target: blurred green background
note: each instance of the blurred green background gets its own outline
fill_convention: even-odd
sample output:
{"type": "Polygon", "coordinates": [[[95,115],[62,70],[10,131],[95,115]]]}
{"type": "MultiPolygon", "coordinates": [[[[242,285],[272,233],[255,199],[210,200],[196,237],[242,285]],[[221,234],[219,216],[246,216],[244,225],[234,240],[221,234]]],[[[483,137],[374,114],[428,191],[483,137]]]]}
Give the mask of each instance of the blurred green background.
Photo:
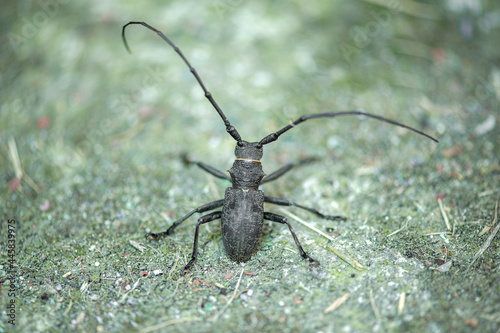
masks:
{"type": "MultiPolygon", "coordinates": [[[[497,212],[500,183],[500,7],[496,1],[452,0],[439,2],[410,0],[322,1],[274,1],[269,3],[235,0],[147,2],[115,1],[2,1],[0,13],[0,146],[2,227],[0,331],[177,331],[350,332],[467,331],[498,332],[500,328],[500,255],[497,212]],[[199,205],[221,198],[228,184],[182,162],[182,153],[224,171],[231,167],[235,143],[180,57],[154,33],[140,26],[130,26],[126,35],[133,54],[127,54],[121,39],[121,26],[130,21],[145,21],[165,33],[184,53],[244,140],[256,141],[307,113],[361,109],[414,126],[440,139],[438,144],[409,131],[371,120],[352,117],[307,121],[266,147],[263,168],[268,174],[285,164],[313,156],[318,159],[265,186],[267,195],[283,197],[330,214],[345,214],[347,223],[327,222],[298,209],[287,209],[334,238],[329,240],[289,218],[306,252],[322,263],[314,269],[299,257],[287,227],[266,222],[259,252],[246,264],[233,264],[223,252],[218,221],[200,228],[200,256],[188,277],[179,278],[179,270],[189,261],[197,216],[189,219],[171,236],[156,242],[145,240],[144,233],[165,230],[171,223],[199,205]],[[8,257],[8,220],[16,220],[15,257],[8,257]],[[15,284],[15,326],[9,324],[9,289],[15,284]],[[348,297],[336,310],[324,311],[341,296],[348,297]],[[16,273],[9,272],[11,258],[15,260],[16,273]]],[[[266,209],[284,215],[280,208],[266,205],[266,209]]]]}

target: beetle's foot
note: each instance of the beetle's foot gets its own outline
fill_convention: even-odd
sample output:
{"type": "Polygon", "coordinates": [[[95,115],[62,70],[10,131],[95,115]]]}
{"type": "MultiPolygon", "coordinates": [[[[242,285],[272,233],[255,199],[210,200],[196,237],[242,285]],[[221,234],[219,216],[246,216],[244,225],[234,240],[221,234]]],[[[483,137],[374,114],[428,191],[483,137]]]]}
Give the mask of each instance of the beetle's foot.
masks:
{"type": "Polygon", "coordinates": [[[180,154],[182,155],[180,156],[185,166],[192,164],[192,162],[189,158],[187,153],[183,152],[185,153],[180,154]]]}
{"type": "Polygon", "coordinates": [[[347,219],[347,218],[341,215],[329,216],[331,215],[324,215],[323,218],[328,220],[341,221],[346,221],[347,219]]]}
{"type": "Polygon", "coordinates": [[[194,258],[192,259],[191,259],[185,267],[181,270],[180,275],[181,277],[186,275],[190,270],[194,264],[195,260],[194,258]]]}
{"type": "Polygon", "coordinates": [[[306,255],[307,256],[303,258],[306,259],[309,261],[310,265],[314,266],[318,266],[320,265],[319,261],[316,260],[306,255]]]}
{"type": "Polygon", "coordinates": [[[160,233],[149,233],[144,236],[147,238],[151,238],[149,239],[157,240],[169,234],[166,232],[162,232],[160,233]]]}
{"type": "Polygon", "coordinates": [[[309,261],[312,266],[320,266],[320,265],[319,261],[312,259],[309,260],[309,261]]]}

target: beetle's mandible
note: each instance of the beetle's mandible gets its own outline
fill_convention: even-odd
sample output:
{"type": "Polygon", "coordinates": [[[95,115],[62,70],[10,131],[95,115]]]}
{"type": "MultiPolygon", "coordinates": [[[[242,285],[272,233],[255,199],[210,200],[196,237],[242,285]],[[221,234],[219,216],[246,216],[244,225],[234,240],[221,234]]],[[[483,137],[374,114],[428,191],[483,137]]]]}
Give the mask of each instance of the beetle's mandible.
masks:
{"type": "Polygon", "coordinates": [[[345,220],[344,216],[334,216],[324,215],[314,208],[306,207],[288,200],[264,195],[263,191],[259,190],[260,185],[278,178],[296,166],[310,161],[310,159],[303,160],[298,163],[286,165],[267,176],[262,169],[261,160],[263,153],[263,146],[275,141],[283,134],[297,125],[310,119],[360,115],[372,118],[411,130],[432,140],[438,142],[435,138],[414,128],[386,118],[358,110],[320,113],[304,115],[277,131],[266,136],[258,142],[248,142],[242,139],[235,127],[231,124],[202,81],[198,74],[177,46],[170,41],[163,33],[144,22],[131,21],[122,27],[122,38],[126,48],[130,52],[125,36],[126,27],[130,25],[141,25],[155,32],[178,53],[201,87],[206,97],[213,106],[225,124],[226,130],[237,143],[235,150],[236,159],[232,167],[229,171],[230,177],[218,170],[201,162],[185,159],[188,163],[195,164],[202,169],[216,177],[231,181],[232,187],[226,189],[224,198],[201,206],[193,210],[175,222],[165,232],[148,234],[147,237],[154,239],[169,235],[184,221],[196,213],[204,213],[222,207],[222,209],[204,215],[198,219],[196,226],[192,256],[190,260],[181,272],[181,276],[186,274],[193,266],[198,254],[198,243],[199,227],[204,224],[216,220],[221,219],[222,238],[225,250],[230,259],[239,262],[249,261],[259,244],[264,220],[281,223],[287,225],[302,258],[307,259],[310,263],[319,264],[304,251],[292,227],[286,217],[269,212],[264,211],[264,202],[284,206],[294,206],[313,213],[322,218],[330,220],[345,220]]]}

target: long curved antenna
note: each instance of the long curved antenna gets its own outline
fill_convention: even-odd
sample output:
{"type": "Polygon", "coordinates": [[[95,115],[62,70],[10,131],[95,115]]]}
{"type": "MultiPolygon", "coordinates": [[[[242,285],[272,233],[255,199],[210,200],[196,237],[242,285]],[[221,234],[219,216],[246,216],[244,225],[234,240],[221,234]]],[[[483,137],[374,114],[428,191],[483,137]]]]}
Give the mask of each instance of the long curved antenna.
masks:
{"type": "Polygon", "coordinates": [[[191,72],[194,76],[203,90],[206,97],[214,107],[224,122],[226,127],[226,131],[238,142],[242,141],[241,137],[237,131],[234,126],[232,126],[221,109],[215,101],[212,96],[210,92],[206,89],[204,84],[198,74],[196,70],[191,65],[177,46],[172,42],[160,31],[151,26],[144,22],[132,21],[123,26],[122,31],[122,39],[126,48],[129,53],[131,53],[127,42],[125,36],[125,30],[127,26],[132,25],[141,25],[155,32],[177,52],[178,54],[189,68],[191,72]]]}
{"type": "Polygon", "coordinates": [[[356,115],[366,116],[388,123],[405,128],[411,130],[432,140],[436,142],[440,142],[438,140],[431,136],[425,133],[414,128],[398,122],[376,115],[356,110],[351,111],[335,112],[318,113],[309,115],[304,115],[289,124],[278,131],[270,134],[262,139],[259,143],[260,146],[276,141],[282,134],[299,124],[309,119],[322,118],[331,118],[339,116],[356,115]]]}

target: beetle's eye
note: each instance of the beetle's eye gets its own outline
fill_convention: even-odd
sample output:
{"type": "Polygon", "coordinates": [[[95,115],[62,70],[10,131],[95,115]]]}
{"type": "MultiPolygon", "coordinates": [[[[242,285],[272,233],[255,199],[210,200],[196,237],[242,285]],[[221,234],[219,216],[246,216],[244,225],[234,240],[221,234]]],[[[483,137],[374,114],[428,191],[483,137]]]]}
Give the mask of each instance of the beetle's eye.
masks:
{"type": "Polygon", "coordinates": [[[242,141],[238,141],[237,144],[239,147],[243,147],[244,145],[242,141]]]}

